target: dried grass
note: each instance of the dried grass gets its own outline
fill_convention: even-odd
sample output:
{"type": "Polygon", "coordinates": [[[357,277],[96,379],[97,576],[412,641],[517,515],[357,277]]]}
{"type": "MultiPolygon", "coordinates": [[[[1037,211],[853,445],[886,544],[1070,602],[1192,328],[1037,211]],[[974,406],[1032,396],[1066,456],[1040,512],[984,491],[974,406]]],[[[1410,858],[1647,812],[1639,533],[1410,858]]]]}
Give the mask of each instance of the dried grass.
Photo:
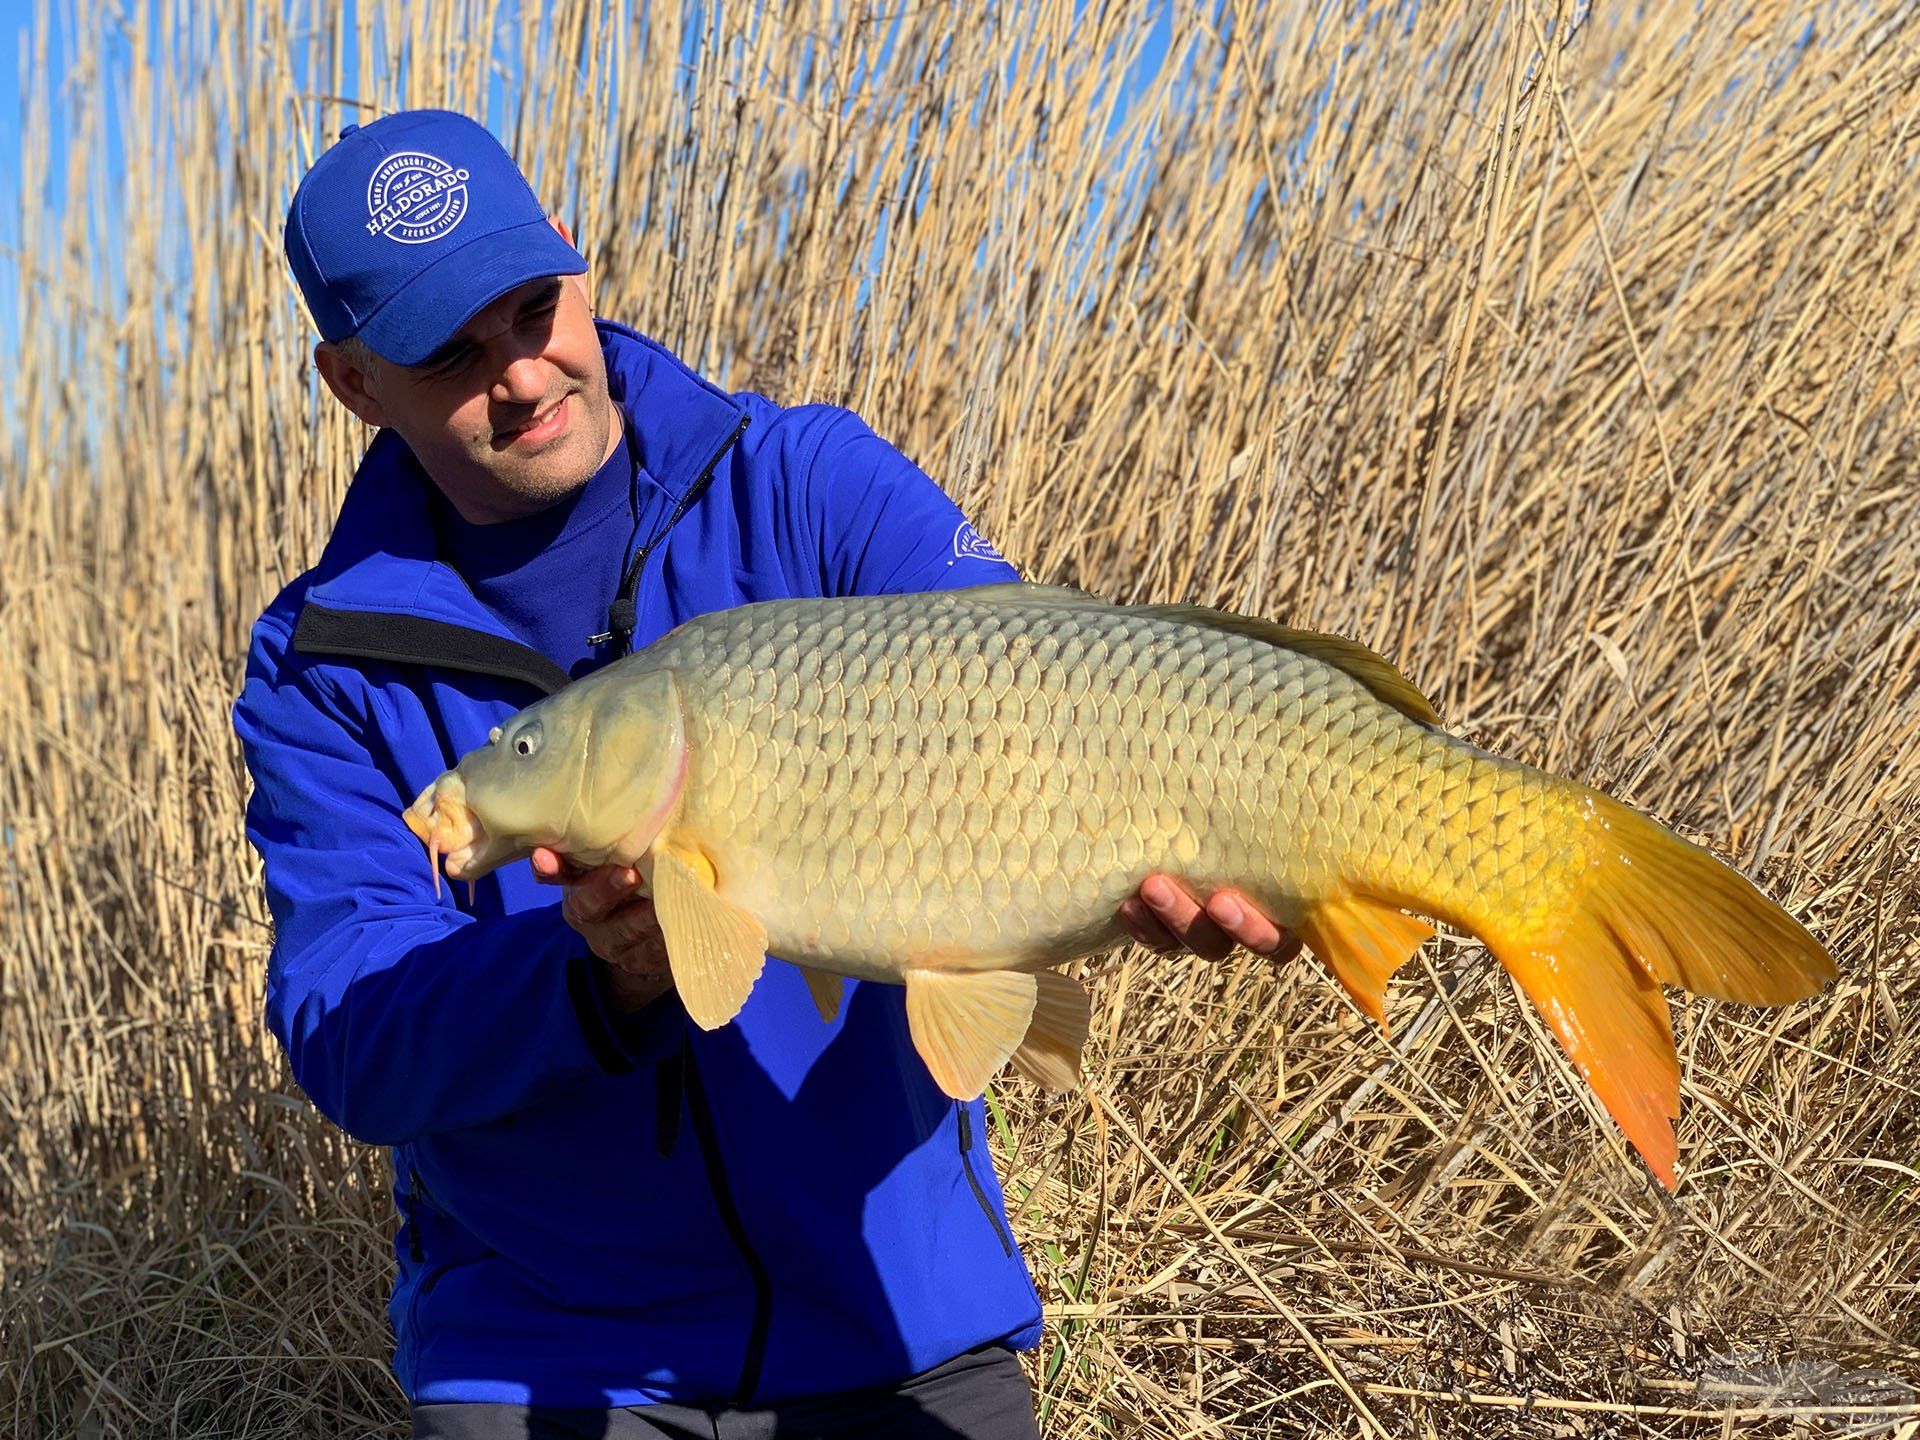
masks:
{"type": "Polygon", "coordinates": [[[634,20],[587,5],[108,7],[66,0],[75,66],[48,75],[45,12],[28,35],[17,356],[0,454],[0,1134],[0,1427],[28,1436],[403,1434],[383,1312],[389,1222],[384,1162],[313,1115],[258,1022],[268,937],[226,712],[246,626],[276,584],[312,559],[366,435],[318,390],[277,234],[292,181],[346,119],[408,103],[474,104],[513,55],[498,125],[595,260],[602,304],[733,387],[851,404],[949,484],[1026,572],[1116,596],[1220,602],[1358,636],[1391,652],[1461,734],[1610,789],[1732,857],[1831,945],[1841,982],[1784,1014],[1694,1002],[1676,1009],[1685,1068],[1680,1197],[1659,1194],[1480,948],[1443,941],[1391,999],[1392,1042],[1360,1022],[1313,966],[1101,959],[1088,1097],[1050,1101],[1012,1080],[995,1092],[996,1136],[1016,1224],[1050,1312],[1034,1375],[1050,1436],[1915,1434],[1920,1363],[1920,1038],[1903,1017],[1920,984],[1920,492],[1915,483],[1917,11],[1893,4],[1606,7],[1583,22],[1524,4],[1258,5],[1174,13],[1170,63],[1119,129],[1104,123],[1117,64],[1147,33],[1129,6],[739,6],[695,34],[671,5],[634,20]],[[48,174],[52,127],[68,136],[64,173],[48,174]]]}

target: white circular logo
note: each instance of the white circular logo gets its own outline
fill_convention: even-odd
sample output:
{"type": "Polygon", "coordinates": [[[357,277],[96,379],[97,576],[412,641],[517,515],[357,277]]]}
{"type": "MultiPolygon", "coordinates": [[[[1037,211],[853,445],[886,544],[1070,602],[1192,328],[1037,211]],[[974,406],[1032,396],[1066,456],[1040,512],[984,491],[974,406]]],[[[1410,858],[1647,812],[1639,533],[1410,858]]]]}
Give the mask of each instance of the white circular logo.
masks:
{"type": "Polygon", "coordinates": [[[400,152],[385,157],[372,173],[367,190],[368,232],[408,244],[426,243],[444,237],[463,219],[469,208],[467,184],[471,173],[423,152],[400,152]]]}
{"type": "Polygon", "coordinates": [[[972,524],[963,521],[956,529],[952,538],[952,550],[956,559],[974,559],[1004,561],[1004,557],[980,535],[972,524]]]}

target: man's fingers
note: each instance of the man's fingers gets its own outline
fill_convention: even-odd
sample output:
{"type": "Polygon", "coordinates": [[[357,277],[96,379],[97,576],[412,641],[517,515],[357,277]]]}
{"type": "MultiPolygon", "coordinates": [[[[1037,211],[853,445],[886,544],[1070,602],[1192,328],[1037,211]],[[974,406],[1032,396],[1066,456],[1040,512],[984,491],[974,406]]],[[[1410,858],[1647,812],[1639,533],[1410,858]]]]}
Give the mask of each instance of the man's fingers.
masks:
{"type": "Polygon", "coordinates": [[[662,950],[648,941],[642,940],[623,946],[609,946],[603,951],[597,951],[608,964],[630,975],[671,980],[671,968],[662,950]]]}
{"type": "Polygon", "coordinates": [[[1231,951],[1235,942],[1207,913],[1190,893],[1167,877],[1158,874],[1148,876],[1140,886],[1139,895],[1157,919],[1181,945],[1208,959],[1222,959],[1231,951]]]}
{"type": "MultiPolygon", "coordinates": [[[[1208,899],[1207,912],[1224,933],[1240,944],[1258,953],[1272,956],[1278,952],[1285,941],[1292,939],[1254,905],[1242,892],[1232,889],[1221,889],[1208,899]]],[[[1294,949],[1298,950],[1298,941],[1293,940],[1294,949]]]]}
{"type": "Polygon", "coordinates": [[[1136,943],[1159,953],[1167,954],[1176,953],[1182,948],[1179,941],[1159,921],[1138,897],[1134,895],[1122,903],[1119,913],[1123,926],[1136,943]]]}
{"type": "Polygon", "coordinates": [[[568,884],[563,913],[570,923],[595,923],[605,918],[618,903],[632,895],[638,883],[637,872],[630,866],[609,865],[596,868],[568,884]]]}
{"type": "Polygon", "coordinates": [[[660,935],[657,917],[651,900],[641,897],[630,897],[611,912],[604,923],[616,940],[624,946],[656,939],[660,935]]]}

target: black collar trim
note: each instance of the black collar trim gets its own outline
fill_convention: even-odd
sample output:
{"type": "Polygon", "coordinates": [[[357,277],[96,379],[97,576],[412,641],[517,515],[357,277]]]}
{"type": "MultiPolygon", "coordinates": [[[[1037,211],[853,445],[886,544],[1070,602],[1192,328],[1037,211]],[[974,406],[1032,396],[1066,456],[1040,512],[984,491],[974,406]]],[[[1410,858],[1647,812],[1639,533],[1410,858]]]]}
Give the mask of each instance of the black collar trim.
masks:
{"type": "Polygon", "coordinates": [[[332,609],[309,602],[301,610],[293,638],[293,648],[301,653],[424,665],[518,681],[551,695],[571,682],[567,673],[543,654],[516,641],[425,617],[332,609]]]}

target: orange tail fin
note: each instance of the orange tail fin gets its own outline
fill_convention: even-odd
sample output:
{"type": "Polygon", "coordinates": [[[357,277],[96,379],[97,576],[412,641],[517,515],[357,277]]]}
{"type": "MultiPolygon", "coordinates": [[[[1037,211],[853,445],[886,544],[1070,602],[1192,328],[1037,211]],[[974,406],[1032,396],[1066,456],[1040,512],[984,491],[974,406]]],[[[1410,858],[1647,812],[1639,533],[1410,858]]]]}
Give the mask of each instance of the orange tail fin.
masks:
{"type": "Polygon", "coordinates": [[[1812,995],[1837,972],[1829,955],[1801,926],[1735,871],[1637,812],[1596,792],[1588,792],[1599,839],[1584,882],[1554,931],[1481,935],[1495,955],[1528,994],[1582,1075],[1663,1184],[1674,1189],[1677,1148],[1671,1122],[1678,1117],[1678,1067],[1662,983],[1674,984],[1699,994],[1751,1004],[1780,1004],[1812,995]]]}

